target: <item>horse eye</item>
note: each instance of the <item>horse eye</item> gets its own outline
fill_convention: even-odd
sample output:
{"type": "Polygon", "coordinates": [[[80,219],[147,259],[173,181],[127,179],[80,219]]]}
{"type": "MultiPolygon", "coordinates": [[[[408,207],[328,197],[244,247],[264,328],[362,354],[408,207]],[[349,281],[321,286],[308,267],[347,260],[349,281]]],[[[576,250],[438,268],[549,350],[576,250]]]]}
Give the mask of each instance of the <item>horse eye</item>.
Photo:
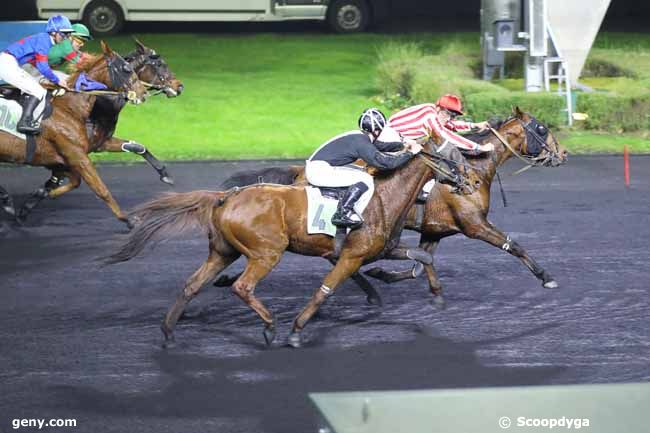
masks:
{"type": "Polygon", "coordinates": [[[547,130],[545,126],[541,125],[538,125],[536,128],[537,133],[542,136],[546,135],[547,134],[547,130]]]}

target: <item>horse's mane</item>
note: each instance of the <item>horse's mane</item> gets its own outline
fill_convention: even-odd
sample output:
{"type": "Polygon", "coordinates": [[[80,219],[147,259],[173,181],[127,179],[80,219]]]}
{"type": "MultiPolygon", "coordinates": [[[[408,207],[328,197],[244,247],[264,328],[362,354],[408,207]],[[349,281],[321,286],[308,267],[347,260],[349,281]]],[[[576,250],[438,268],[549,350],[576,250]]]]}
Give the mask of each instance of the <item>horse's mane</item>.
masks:
{"type": "MultiPolygon", "coordinates": [[[[481,143],[494,135],[492,133],[490,130],[485,130],[480,132],[467,134],[462,135],[467,139],[477,143],[481,143]]],[[[498,130],[505,124],[514,118],[514,116],[511,116],[505,119],[499,118],[492,118],[487,121],[493,129],[498,130]]],[[[469,160],[481,160],[486,159],[489,155],[491,158],[491,153],[481,153],[477,154],[467,153],[463,153],[464,157],[469,160]]]]}
{"type": "Polygon", "coordinates": [[[105,58],[102,54],[97,54],[83,53],[79,62],[78,62],[72,66],[72,72],[69,78],[68,83],[75,83],[82,72],[87,72],[91,70],[99,63],[105,58]]]}

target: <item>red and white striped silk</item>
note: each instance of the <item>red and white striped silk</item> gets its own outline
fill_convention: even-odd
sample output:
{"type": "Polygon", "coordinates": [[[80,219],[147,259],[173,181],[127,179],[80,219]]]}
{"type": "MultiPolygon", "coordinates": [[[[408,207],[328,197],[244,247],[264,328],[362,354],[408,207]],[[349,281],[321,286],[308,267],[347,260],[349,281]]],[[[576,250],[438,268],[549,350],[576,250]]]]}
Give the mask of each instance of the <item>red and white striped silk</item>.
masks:
{"type": "Polygon", "coordinates": [[[396,113],[390,117],[388,125],[397,131],[405,137],[411,139],[416,139],[425,136],[430,136],[432,130],[442,137],[443,143],[448,142],[462,149],[469,150],[477,150],[480,145],[452,132],[455,131],[463,131],[471,129],[470,123],[462,121],[449,121],[444,127],[438,117],[438,113],[434,104],[423,104],[410,107],[396,113]]]}

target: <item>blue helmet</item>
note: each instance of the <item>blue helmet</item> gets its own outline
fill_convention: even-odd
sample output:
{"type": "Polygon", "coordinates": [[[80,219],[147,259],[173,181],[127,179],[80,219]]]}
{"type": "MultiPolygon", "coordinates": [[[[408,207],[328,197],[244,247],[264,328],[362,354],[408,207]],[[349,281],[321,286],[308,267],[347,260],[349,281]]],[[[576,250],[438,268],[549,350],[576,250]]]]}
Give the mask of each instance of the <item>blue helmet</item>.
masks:
{"type": "Polygon", "coordinates": [[[62,15],[55,15],[48,19],[46,30],[47,33],[70,33],[75,32],[70,21],[68,18],[62,15]]]}

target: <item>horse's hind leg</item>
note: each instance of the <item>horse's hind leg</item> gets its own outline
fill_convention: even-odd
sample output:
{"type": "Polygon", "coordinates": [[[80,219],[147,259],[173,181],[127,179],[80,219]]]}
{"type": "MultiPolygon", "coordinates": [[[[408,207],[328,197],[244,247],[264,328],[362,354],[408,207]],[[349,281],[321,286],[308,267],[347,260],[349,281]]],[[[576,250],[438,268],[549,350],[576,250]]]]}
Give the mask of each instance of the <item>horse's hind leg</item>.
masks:
{"type": "Polygon", "coordinates": [[[133,141],[127,141],[116,137],[112,137],[103,144],[99,150],[101,152],[125,152],[134,153],[140,156],[148,162],[156,171],[159,175],[161,181],[172,186],[174,184],[174,180],[168,173],[165,165],[158,160],[144,145],[133,141]]]}
{"type": "Polygon", "coordinates": [[[558,284],[546,271],[533,260],[521,246],[504,233],[485,220],[482,223],[469,226],[467,229],[463,228],[463,233],[468,237],[482,240],[520,259],[537,278],[542,281],[542,285],[546,288],[557,288],[558,284]]]}
{"type": "Polygon", "coordinates": [[[7,213],[12,216],[16,216],[16,213],[12,197],[10,195],[1,185],[0,188],[0,207],[7,213]]]}
{"type": "Polygon", "coordinates": [[[174,340],[173,332],[177,322],[184,311],[188,303],[196,296],[203,285],[205,284],[239,257],[239,255],[229,256],[225,256],[220,254],[211,247],[210,253],[208,258],[198,270],[187,280],[183,289],[166,315],[161,327],[163,333],[165,338],[164,347],[168,347],[174,340]]]}
{"type": "MultiPolygon", "coordinates": [[[[52,191],[63,186],[66,177],[70,177],[70,174],[64,172],[52,171],[51,177],[46,181],[43,187],[37,189],[31,193],[18,212],[17,218],[21,221],[25,221],[34,208],[50,195],[52,191]]],[[[58,196],[75,188],[80,184],[79,178],[77,175],[77,182],[76,187],[71,180],[70,187],[66,188],[63,193],[58,194],[58,196]]]]}
{"type": "Polygon", "coordinates": [[[282,252],[276,253],[277,252],[270,253],[268,252],[259,258],[249,259],[244,271],[233,285],[233,291],[250,307],[256,312],[265,324],[264,336],[267,346],[271,344],[275,338],[276,334],[275,320],[273,315],[259,299],[255,297],[254,292],[257,283],[267,275],[277,264],[282,256],[282,252]]]}

